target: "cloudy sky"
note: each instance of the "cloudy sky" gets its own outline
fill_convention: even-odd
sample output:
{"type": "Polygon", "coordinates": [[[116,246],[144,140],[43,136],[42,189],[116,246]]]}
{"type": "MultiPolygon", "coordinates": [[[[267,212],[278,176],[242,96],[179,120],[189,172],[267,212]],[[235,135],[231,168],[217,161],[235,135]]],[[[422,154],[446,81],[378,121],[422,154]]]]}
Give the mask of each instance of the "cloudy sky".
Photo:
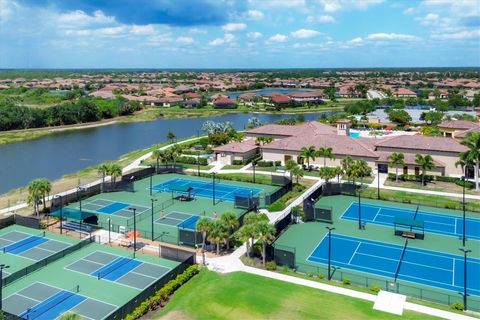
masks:
{"type": "Polygon", "coordinates": [[[278,68],[301,67],[403,67],[480,66],[480,0],[238,0],[0,0],[0,68],[278,68]]]}

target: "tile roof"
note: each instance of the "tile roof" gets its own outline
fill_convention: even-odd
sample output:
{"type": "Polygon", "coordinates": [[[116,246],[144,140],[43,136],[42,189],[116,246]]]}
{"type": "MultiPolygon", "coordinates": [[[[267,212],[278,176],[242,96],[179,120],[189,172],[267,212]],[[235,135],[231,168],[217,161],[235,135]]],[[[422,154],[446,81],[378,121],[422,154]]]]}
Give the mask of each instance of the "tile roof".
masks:
{"type": "Polygon", "coordinates": [[[438,126],[439,128],[458,129],[462,129],[464,130],[478,128],[479,124],[474,122],[462,120],[449,120],[441,122],[438,126]]]}
{"type": "Polygon", "coordinates": [[[376,144],[377,148],[381,147],[416,150],[433,151],[458,152],[463,152],[467,150],[467,148],[459,143],[459,142],[451,138],[421,136],[400,135],[389,138],[384,139],[380,141],[376,144]]]}
{"type": "MultiPolygon", "coordinates": [[[[379,156],[379,158],[375,161],[377,162],[384,163],[389,162],[388,157],[394,152],[376,152],[379,156]]],[[[409,153],[404,153],[404,160],[405,164],[410,165],[415,165],[417,164],[415,160],[415,154],[409,153]]],[[[440,167],[442,168],[446,166],[443,162],[439,161],[434,158],[433,160],[436,167],[440,167]]],[[[400,169],[399,172],[402,168],[398,168],[400,169]]]]}
{"type": "Polygon", "coordinates": [[[256,149],[259,148],[255,143],[255,139],[251,139],[241,142],[233,142],[214,148],[213,151],[218,152],[226,152],[243,153],[251,151],[256,149]]]}
{"type": "Polygon", "coordinates": [[[285,125],[269,124],[256,128],[247,130],[247,133],[258,134],[272,135],[289,136],[306,135],[314,133],[315,134],[336,134],[336,129],[332,127],[315,121],[311,121],[300,125],[285,125]]]}

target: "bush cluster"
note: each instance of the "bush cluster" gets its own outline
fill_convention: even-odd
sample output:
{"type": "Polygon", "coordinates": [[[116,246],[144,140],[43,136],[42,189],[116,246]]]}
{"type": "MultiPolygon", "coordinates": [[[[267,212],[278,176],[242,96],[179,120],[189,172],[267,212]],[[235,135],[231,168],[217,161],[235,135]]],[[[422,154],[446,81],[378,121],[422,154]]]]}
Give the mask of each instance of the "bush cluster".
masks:
{"type": "MultiPolygon", "coordinates": [[[[180,163],[191,164],[197,164],[197,158],[195,157],[183,156],[176,158],[176,162],[180,163]]],[[[207,159],[203,157],[199,157],[198,160],[199,164],[203,166],[206,165],[208,165],[208,163],[207,159]]]]}
{"type": "Polygon", "coordinates": [[[138,319],[147,313],[148,311],[157,309],[159,307],[168,300],[171,295],[179,288],[199,272],[198,265],[192,265],[174,279],[169,281],[166,285],[159,290],[152,296],[144,301],[137,307],[131,313],[124,318],[127,320],[133,320],[138,319]]]}
{"type": "Polygon", "coordinates": [[[281,161],[266,161],[262,160],[257,162],[257,166],[262,167],[271,167],[275,165],[276,166],[281,166],[281,161]]]}
{"type": "MultiPolygon", "coordinates": [[[[464,182],[459,178],[453,177],[441,176],[425,175],[425,181],[428,182],[434,181],[454,183],[458,185],[459,186],[463,186],[464,183],[466,188],[470,189],[475,187],[475,183],[470,181],[466,181],[464,182]]],[[[421,176],[413,175],[408,175],[401,174],[397,177],[401,181],[417,181],[417,182],[421,181],[421,176]]],[[[389,173],[387,177],[391,180],[396,180],[395,176],[396,177],[394,173],[389,173]]]]}

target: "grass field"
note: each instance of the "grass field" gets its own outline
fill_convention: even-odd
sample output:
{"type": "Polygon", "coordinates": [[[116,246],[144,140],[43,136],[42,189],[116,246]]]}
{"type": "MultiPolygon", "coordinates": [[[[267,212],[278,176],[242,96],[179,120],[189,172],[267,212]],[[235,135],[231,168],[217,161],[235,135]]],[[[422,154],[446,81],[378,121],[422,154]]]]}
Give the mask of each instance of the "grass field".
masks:
{"type": "Polygon", "coordinates": [[[200,274],[177,291],[172,299],[162,311],[154,315],[153,319],[360,319],[436,319],[436,318],[407,311],[401,317],[373,310],[371,302],[356,299],[326,292],[311,288],[240,272],[224,275],[204,270],[200,274]]]}

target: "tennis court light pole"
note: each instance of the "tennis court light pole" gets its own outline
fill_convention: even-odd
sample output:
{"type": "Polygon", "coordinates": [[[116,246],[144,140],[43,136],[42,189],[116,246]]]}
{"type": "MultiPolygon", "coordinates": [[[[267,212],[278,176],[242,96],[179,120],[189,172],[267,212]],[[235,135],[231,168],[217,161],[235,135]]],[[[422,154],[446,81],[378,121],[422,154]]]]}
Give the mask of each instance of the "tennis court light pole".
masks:
{"type": "Polygon", "coordinates": [[[63,234],[63,197],[61,195],[57,195],[53,197],[56,199],[60,198],[60,234],[63,234]]]}
{"type": "Polygon", "coordinates": [[[463,248],[458,249],[464,253],[464,286],[463,299],[464,311],[468,310],[467,309],[467,295],[468,297],[467,290],[467,254],[471,252],[471,250],[463,248]]]}
{"type": "Polygon", "coordinates": [[[197,157],[197,176],[200,176],[200,169],[199,156],[200,154],[198,150],[197,151],[196,153],[197,157]]]}
{"type": "Polygon", "coordinates": [[[256,161],[252,161],[253,176],[253,183],[257,182],[255,180],[255,169],[256,161]]]}
{"type": "Polygon", "coordinates": [[[129,210],[133,211],[133,215],[134,229],[134,243],[133,248],[134,252],[134,256],[135,258],[136,246],[136,233],[137,235],[136,226],[136,208],[129,208],[129,210]]]}
{"type": "Polygon", "coordinates": [[[358,208],[358,226],[360,230],[362,229],[361,210],[361,188],[359,188],[358,191],[358,205],[359,203],[358,208]]]}
{"type": "Polygon", "coordinates": [[[214,172],[212,172],[213,186],[213,190],[212,190],[213,192],[212,193],[213,205],[215,205],[215,179],[216,173],[214,172]]]}
{"type": "Polygon", "coordinates": [[[0,264],[0,311],[1,311],[3,307],[2,303],[3,295],[3,270],[6,269],[10,268],[10,266],[4,264],[0,264]]]}
{"type": "Polygon", "coordinates": [[[377,167],[377,199],[380,200],[380,169],[378,164],[377,167]]]}
{"type": "Polygon", "coordinates": [[[328,227],[325,228],[328,230],[328,280],[331,280],[331,232],[336,229],[335,228],[326,226],[328,227]]]}
{"type": "Polygon", "coordinates": [[[154,202],[158,201],[158,199],[151,198],[150,201],[151,199],[151,241],[154,241],[154,202]]]}
{"type": "Polygon", "coordinates": [[[108,242],[110,245],[111,241],[111,219],[109,218],[107,218],[108,224],[108,242]]]}
{"type": "Polygon", "coordinates": [[[462,241],[463,247],[465,247],[466,237],[466,211],[465,192],[465,176],[462,176],[463,193],[462,194],[463,198],[462,202],[463,208],[463,234],[462,241]]]}

